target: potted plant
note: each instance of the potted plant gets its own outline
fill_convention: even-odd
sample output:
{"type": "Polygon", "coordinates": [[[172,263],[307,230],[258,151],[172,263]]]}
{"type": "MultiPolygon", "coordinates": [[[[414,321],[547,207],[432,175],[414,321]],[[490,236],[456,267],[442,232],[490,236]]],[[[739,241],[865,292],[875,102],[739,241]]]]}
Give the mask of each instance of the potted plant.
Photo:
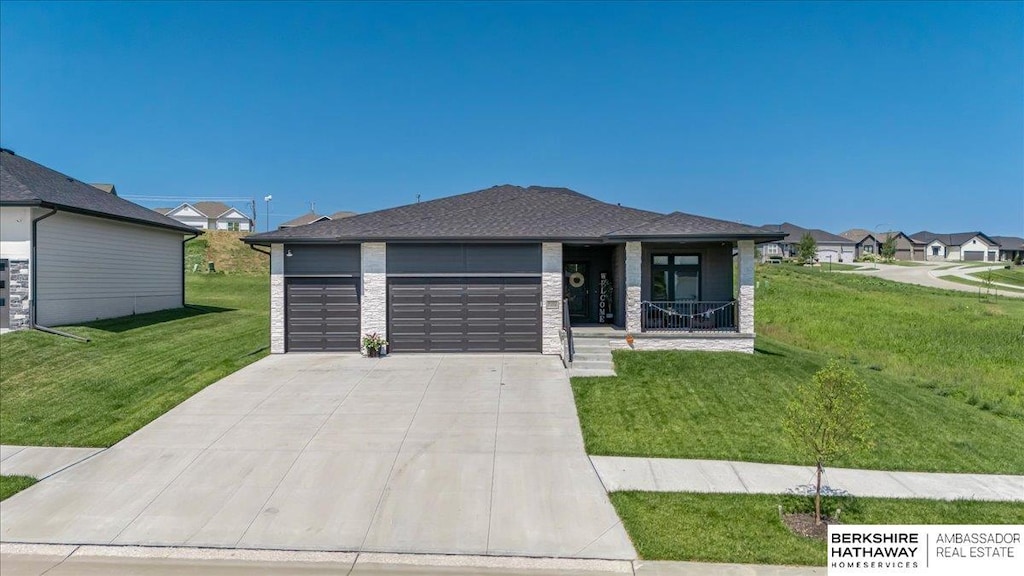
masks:
{"type": "Polygon", "coordinates": [[[379,357],[388,343],[382,336],[375,332],[364,334],[362,341],[362,345],[365,351],[366,357],[379,357]]]}

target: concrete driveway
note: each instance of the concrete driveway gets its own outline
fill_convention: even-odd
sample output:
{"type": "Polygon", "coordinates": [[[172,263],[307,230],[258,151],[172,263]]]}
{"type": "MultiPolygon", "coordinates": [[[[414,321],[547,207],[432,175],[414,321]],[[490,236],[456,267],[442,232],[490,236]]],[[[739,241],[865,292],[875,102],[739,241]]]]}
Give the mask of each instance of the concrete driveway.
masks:
{"type": "MultiPolygon", "coordinates": [[[[872,275],[888,280],[928,287],[979,294],[979,287],[960,284],[941,278],[945,276],[960,276],[975,281],[981,281],[977,278],[967,276],[966,272],[978,272],[999,268],[1003,266],[982,267],[937,271],[935,269],[957,263],[953,262],[939,262],[935,263],[926,263],[919,266],[905,266],[881,264],[868,265],[857,270],[846,273],[872,275]]],[[[1024,293],[1013,292],[1005,290],[1000,286],[993,286],[1000,296],[1015,298],[1024,298],[1024,293]]],[[[984,292],[985,288],[980,289],[984,292]]]]}
{"type": "Polygon", "coordinates": [[[0,504],[0,541],[13,542],[219,547],[294,550],[399,552],[630,559],[637,556],[584,450],[568,378],[558,359],[536,355],[412,355],[370,360],[353,355],[288,355],[267,357],[204,390],[117,445],[47,479],[0,504]]]}

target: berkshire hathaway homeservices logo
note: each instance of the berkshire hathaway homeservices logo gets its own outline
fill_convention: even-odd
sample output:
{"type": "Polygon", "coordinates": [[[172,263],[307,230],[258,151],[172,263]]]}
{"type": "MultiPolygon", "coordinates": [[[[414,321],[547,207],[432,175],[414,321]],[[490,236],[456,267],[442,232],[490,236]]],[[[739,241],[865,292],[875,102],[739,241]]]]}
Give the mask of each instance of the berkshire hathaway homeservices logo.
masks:
{"type": "Polygon", "coordinates": [[[829,525],[828,530],[827,566],[829,575],[887,575],[926,574],[930,576],[958,575],[981,571],[987,576],[1024,575],[1024,525],[829,525]]]}

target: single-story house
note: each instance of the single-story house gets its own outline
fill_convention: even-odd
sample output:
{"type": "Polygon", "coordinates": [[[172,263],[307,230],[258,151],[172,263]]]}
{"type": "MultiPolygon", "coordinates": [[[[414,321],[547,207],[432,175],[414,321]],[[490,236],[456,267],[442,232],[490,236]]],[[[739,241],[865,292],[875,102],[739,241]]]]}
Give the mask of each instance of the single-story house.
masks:
{"type": "Polygon", "coordinates": [[[4,331],[30,327],[61,325],[180,307],[184,305],[184,240],[195,236],[197,231],[177,221],[5,150],[0,151],[0,328],[4,331]]]}
{"type": "MultiPolygon", "coordinates": [[[[867,255],[880,254],[882,241],[878,240],[875,234],[868,230],[864,229],[851,229],[838,234],[841,236],[855,243],[855,258],[859,259],[867,255]]],[[[886,239],[883,235],[882,240],[886,239]]]]}
{"type": "Polygon", "coordinates": [[[924,260],[924,254],[923,247],[914,242],[911,238],[902,232],[898,231],[872,232],[865,229],[850,229],[839,235],[855,242],[855,254],[858,259],[871,254],[881,255],[883,245],[889,238],[894,237],[896,241],[896,248],[894,259],[903,261],[924,260]]]}
{"type": "Polygon", "coordinates": [[[786,222],[781,224],[764,224],[762,228],[786,235],[782,240],[765,244],[761,249],[762,261],[775,257],[788,258],[798,257],[798,245],[805,234],[810,234],[816,243],[816,260],[820,262],[851,262],[856,258],[855,242],[841,236],[836,235],[820,229],[806,229],[790,223],[786,222]]]}
{"type": "Polygon", "coordinates": [[[156,211],[191,227],[204,230],[253,231],[253,220],[239,210],[221,202],[209,201],[192,203],[184,203],[174,208],[157,208],[156,211]]]}
{"type": "Polygon", "coordinates": [[[1008,261],[1016,261],[1019,259],[1024,259],[1024,238],[1012,236],[991,236],[991,238],[999,244],[999,260],[1008,261]]]}
{"type": "Polygon", "coordinates": [[[287,228],[304,225],[327,220],[332,220],[354,216],[357,213],[348,211],[341,211],[328,215],[322,215],[313,211],[307,213],[278,225],[279,229],[287,228]]]}
{"type": "Polygon", "coordinates": [[[1000,246],[996,241],[979,231],[947,234],[940,234],[923,231],[911,235],[911,239],[923,249],[927,261],[997,261],[1000,246]]]}
{"type": "Polygon", "coordinates": [[[752,351],[754,342],[754,244],[781,239],[781,234],[748,225],[675,212],[664,214],[606,203],[566,188],[504,186],[250,236],[242,239],[253,246],[270,248],[271,351],[357,351],[361,334],[376,333],[390,341],[389,352],[531,352],[563,355],[568,326],[601,326],[615,344],[625,346],[628,334],[636,349],[660,348],[752,351]],[[734,260],[738,260],[738,287],[734,287],[734,260]]]}

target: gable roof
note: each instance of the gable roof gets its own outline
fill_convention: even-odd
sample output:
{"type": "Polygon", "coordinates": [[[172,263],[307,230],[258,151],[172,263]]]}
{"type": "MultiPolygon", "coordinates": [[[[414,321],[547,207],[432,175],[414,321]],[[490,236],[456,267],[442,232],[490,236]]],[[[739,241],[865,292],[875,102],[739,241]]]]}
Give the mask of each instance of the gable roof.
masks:
{"type": "Polygon", "coordinates": [[[0,152],[0,205],[38,206],[170,229],[192,234],[197,233],[194,229],[154,211],[102,190],[15,154],[3,148],[0,152]]]}
{"type": "Polygon", "coordinates": [[[310,212],[280,224],[277,228],[285,228],[304,225],[320,221],[326,219],[331,219],[330,217],[318,214],[314,212],[310,212]]]}
{"type": "Polygon", "coordinates": [[[513,240],[519,241],[576,240],[600,241],[604,239],[649,236],[667,237],[776,239],[778,234],[741,224],[708,219],[679,214],[666,215],[603,202],[566,188],[502,185],[478,191],[377,211],[249,236],[244,240],[250,243],[348,241],[420,241],[513,240]],[[647,230],[643,226],[663,219],[655,229],[647,230]]]}
{"type": "Polygon", "coordinates": [[[934,233],[927,231],[922,231],[909,236],[914,242],[925,244],[929,244],[936,240],[947,246],[961,246],[973,238],[979,236],[985,239],[991,244],[997,244],[996,241],[979,231],[970,232],[950,233],[946,234],[940,233],[934,233]]]}
{"type": "Polygon", "coordinates": [[[333,220],[336,219],[345,218],[353,216],[357,214],[356,212],[346,211],[339,211],[329,215],[328,218],[333,220]]]}
{"type": "Polygon", "coordinates": [[[106,183],[92,183],[90,185],[105,192],[117,195],[116,188],[114,184],[106,183]]]}
{"type": "Polygon", "coordinates": [[[1000,247],[1006,250],[1024,250],[1024,238],[1011,236],[991,236],[991,238],[998,243],[1000,247]]]}
{"type": "Polygon", "coordinates": [[[192,203],[188,204],[201,213],[209,218],[217,218],[233,209],[225,203],[213,201],[202,201],[200,202],[192,203]]]}
{"type": "Polygon", "coordinates": [[[854,228],[840,233],[839,235],[849,240],[859,243],[869,237],[875,238],[875,234],[869,230],[863,229],[858,229],[854,228]]]}
{"type": "Polygon", "coordinates": [[[797,244],[805,234],[810,234],[817,244],[855,244],[856,242],[842,236],[836,235],[820,229],[807,229],[788,222],[780,224],[765,224],[761,228],[767,230],[785,234],[783,241],[785,243],[797,244]]]}

